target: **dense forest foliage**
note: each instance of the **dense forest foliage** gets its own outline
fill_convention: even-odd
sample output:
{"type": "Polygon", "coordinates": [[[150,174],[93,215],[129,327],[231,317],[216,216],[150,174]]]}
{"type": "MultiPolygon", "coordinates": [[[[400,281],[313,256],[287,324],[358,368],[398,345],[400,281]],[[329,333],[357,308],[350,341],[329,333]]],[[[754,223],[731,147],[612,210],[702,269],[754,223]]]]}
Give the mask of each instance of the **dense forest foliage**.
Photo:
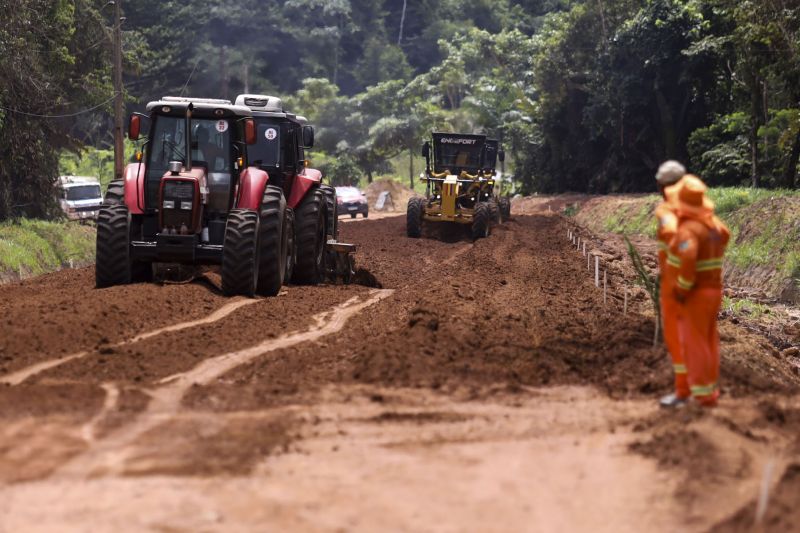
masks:
{"type": "MultiPolygon", "coordinates": [[[[747,184],[763,187],[796,187],[800,135],[800,0],[124,0],[125,93],[129,112],[164,94],[232,98],[243,91],[280,95],[291,110],[308,116],[318,129],[314,161],[335,181],[369,180],[387,172],[413,180],[413,160],[424,137],[433,129],[486,133],[502,139],[518,191],[586,191],[595,193],[650,190],[655,167],[668,156],[680,159],[712,185],[747,184]],[[401,155],[410,165],[392,168],[401,155]]],[[[0,0],[4,15],[0,25],[0,219],[22,214],[47,215],[50,184],[58,172],[58,154],[84,146],[106,151],[111,144],[111,32],[113,10],[105,0],[0,0]]]]}

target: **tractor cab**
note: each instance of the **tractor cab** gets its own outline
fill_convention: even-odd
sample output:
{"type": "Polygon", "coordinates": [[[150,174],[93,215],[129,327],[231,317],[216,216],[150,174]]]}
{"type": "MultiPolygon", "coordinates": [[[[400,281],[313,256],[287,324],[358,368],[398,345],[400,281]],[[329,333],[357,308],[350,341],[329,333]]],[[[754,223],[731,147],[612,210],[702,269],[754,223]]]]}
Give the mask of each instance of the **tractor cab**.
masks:
{"type": "Polygon", "coordinates": [[[149,120],[149,130],[143,151],[138,156],[140,162],[129,165],[126,174],[126,198],[136,189],[135,202],[128,202],[132,214],[142,215],[142,241],[155,240],[158,235],[197,235],[197,245],[222,246],[226,217],[234,203],[234,196],[242,173],[246,170],[248,133],[254,142],[254,126],[248,108],[233,105],[228,100],[165,97],[147,105],[148,115],[133,114],[128,134],[132,140],[139,139],[142,119],[149,120]]]}
{"type": "Polygon", "coordinates": [[[291,195],[299,176],[316,175],[318,171],[306,168],[307,163],[305,150],[313,147],[314,136],[312,127],[307,124],[307,119],[284,110],[281,100],[275,96],[246,94],[237,96],[236,105],[248,108],[255,122],[256,143],[248,149],[251,164],[269,174],[270,184],[282,188],[292,207],[296,207],[297,195],[291,195]]]}

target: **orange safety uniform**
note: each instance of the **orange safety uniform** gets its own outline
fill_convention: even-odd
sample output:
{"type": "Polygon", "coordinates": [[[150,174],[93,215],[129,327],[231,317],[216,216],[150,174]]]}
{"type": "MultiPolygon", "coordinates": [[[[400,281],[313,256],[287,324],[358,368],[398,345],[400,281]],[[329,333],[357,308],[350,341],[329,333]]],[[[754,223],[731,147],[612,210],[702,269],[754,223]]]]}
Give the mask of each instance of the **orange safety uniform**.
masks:
{"type": "Polygon", "coordinates": [[[695,176],[686,176],[678,192],[677,212],[679,221],[678,230],[671,244],[668,260],[679,269],[672,293],[682,305],[677,317],[678,325],[678,337],[686,363],[691,394],[701,404],[711,406],[716,404],[719,393],[719,337],[717,327],[717,318],[722,298],[722,269],[724,252],[730,237],[730,232],[723,222],[713,214],[713,205],[705,196],[706,186],[695,176]]]}
{"type": "Polygon", "coordinates": [[[680,181],[676,184],[666,188],[664,192],[666,200],[656,208],[659,269],[659,281],[660,285],[659,294],[664,339],[673,364],[675,394],[678,398],[685,399],[690,396],[690,392],[687,375],[687,370],[678,335],[678,315],[682,306],[675,298],[674,289],[678,274],[678,269],[674,258],[670,261],[669,246],[678,231],[677,198],[680,181]]]}

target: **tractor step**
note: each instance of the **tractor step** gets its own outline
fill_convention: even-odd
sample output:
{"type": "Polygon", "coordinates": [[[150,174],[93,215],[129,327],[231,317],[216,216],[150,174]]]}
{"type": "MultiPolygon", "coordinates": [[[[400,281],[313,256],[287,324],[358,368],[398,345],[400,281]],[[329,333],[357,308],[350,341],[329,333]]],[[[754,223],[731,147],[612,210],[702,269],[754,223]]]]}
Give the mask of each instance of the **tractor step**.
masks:
{"type": "Polygon", "coordinates": [[[357,248],[355,244],[342,243],[332,239],[326,242],[326,269],[328,277],[331,281],[336,282],[340,280],[345,284],[350,284],[355,274],[355,263],[353,255],[357,248]]]}

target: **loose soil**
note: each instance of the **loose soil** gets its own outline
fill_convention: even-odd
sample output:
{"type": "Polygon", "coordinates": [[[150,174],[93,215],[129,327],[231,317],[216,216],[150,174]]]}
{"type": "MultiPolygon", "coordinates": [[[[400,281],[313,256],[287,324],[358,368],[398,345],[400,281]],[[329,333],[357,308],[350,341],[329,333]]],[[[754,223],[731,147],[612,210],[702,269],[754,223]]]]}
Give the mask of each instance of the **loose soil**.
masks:
{"type": "Polygon", "coordinates": [[[0,386],[0,531],[144,530],[481,531],[700,531],[748,521],[767,464],[775,469],[773,500],[762,523],[770,528],[790,528],[797,516],[790,502],[797,481],[800,378],[791,362],[775,355],[768,340],[727,320],[721,325],[723,406],[711,413],[692,406],[677,412],[658,411],[655,399],[670,389],[670,366],[663,348],[653,348],[653,318],[645,294],[632,288],[622,249],[599,238],[593,248],[611,265],[607,296],[595,286],[584,257],[565,238],[571,223],[542,205],[494,229],[491,237],[474,242],[460,234],[446,240],[406,238],[404,216],[341,225],[342,240],[358,244],[356,259],[364,285],[286,288],[279,297],[262,299],[203,323],[147,335],[163,327],[207,318],[231,302],[220,295],[214,272],[189,285],[140,284],[94,291],[92,269],[63,272],[0,287],[0,344],[3,348],[3,375],[32,369],[21,383],[0,386]],[[31,366],[79,351],[87,354],[44,370],[31,366]],[[629,291],[628,313],[623,312],[626,285],[629,291]]]}

